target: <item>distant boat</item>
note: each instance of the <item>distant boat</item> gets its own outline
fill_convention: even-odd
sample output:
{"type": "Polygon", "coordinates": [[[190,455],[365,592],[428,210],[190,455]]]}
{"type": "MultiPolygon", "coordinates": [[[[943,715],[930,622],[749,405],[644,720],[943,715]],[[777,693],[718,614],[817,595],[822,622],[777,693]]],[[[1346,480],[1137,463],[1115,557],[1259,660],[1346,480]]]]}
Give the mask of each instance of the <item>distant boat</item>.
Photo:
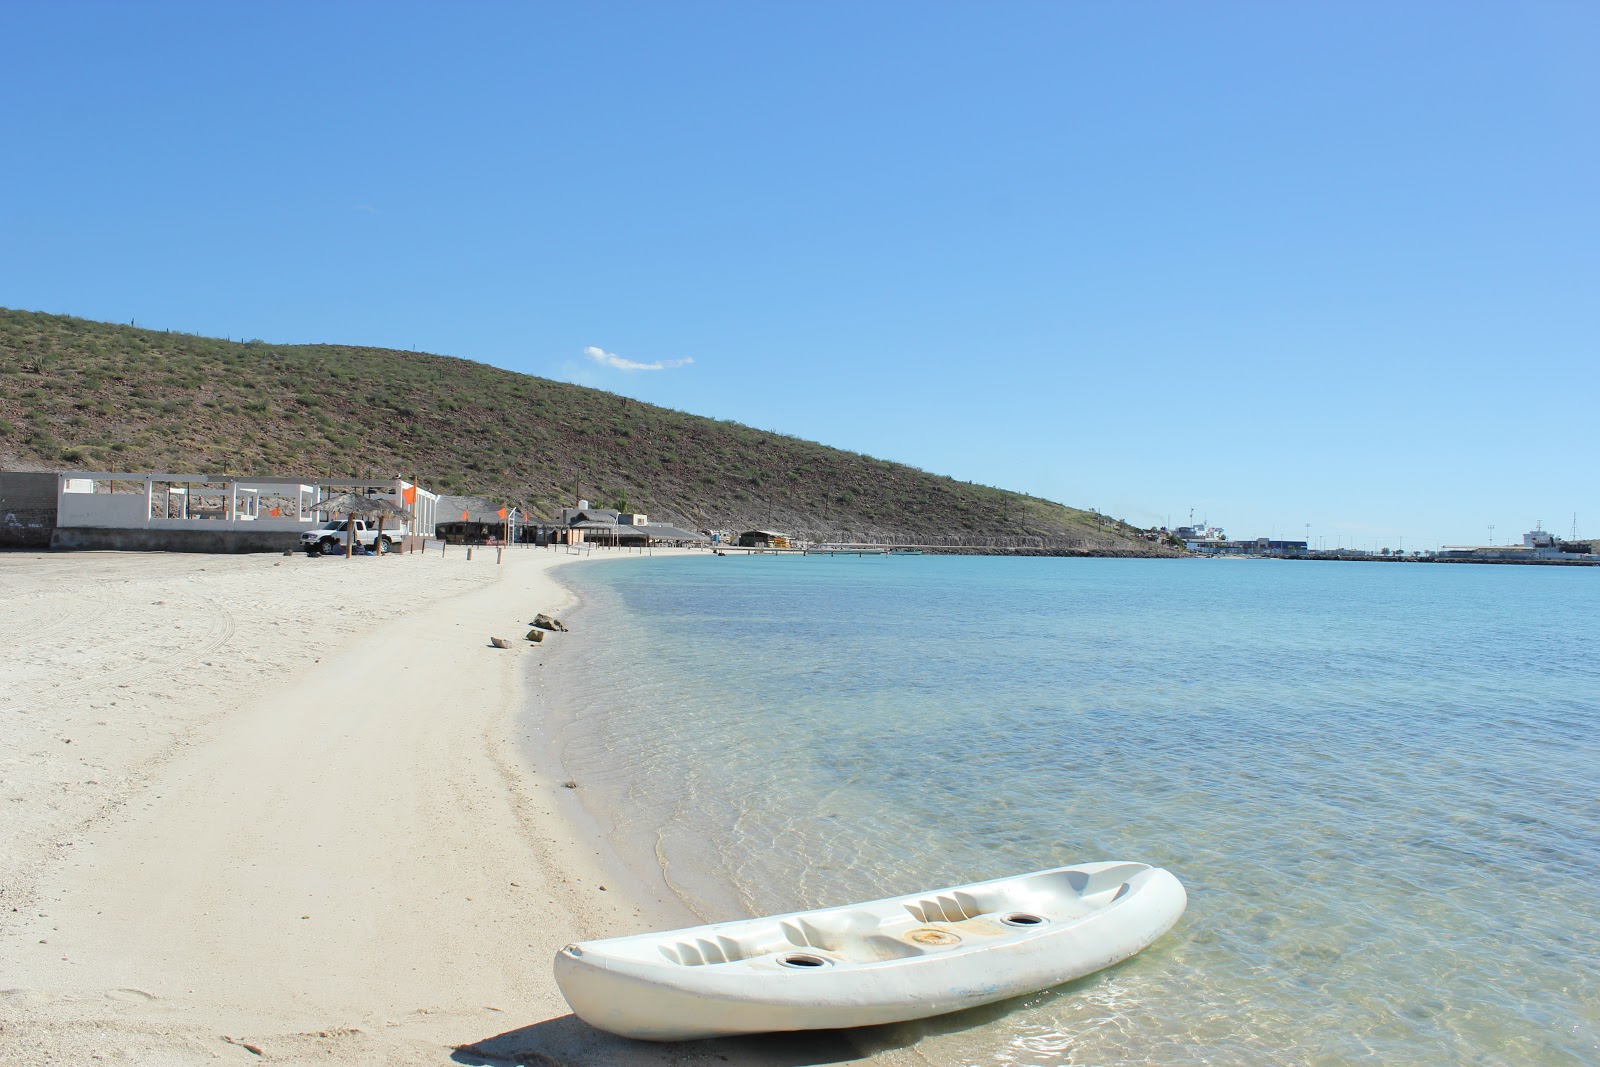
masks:
{"type": "Polygon", "coordinates": [[[1096,862],[865,903],[568,945],[554,959],[555,980],[577,1016],[596,1028],[639,1040],[674,1041],[749,1033],[874,1025],[932,1016],[1034,992],[1105,968],[1139,952],[1173,927],[1186,908],[1186,894],[1179,880],[1166,870],[1131,862],[1096,862]]]}
{"type": "Polygon", "coordinates": [[[922,550],[905,548],[907,549],[894,548],[890,550],[890,555],[920,556],[924,554],[922,550]]]}

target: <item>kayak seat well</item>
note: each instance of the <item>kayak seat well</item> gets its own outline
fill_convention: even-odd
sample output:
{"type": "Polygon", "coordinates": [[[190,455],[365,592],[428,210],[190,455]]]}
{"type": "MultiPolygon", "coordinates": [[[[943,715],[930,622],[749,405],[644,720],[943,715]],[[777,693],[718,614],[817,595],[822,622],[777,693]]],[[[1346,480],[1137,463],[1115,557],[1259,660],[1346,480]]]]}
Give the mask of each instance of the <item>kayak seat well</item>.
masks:
{"type": "Polygon", "coordinates": [[[957,892],[905,904],[906,909],[918,922],[959,922],[976,917],[986,910],[970,893],[957,892]]]}
{"type": "MultiPolygon", "coordinates": [[[[1119,864],[1092,873],[1076,870],[1053,871],[1018,879],[997,882],[971,892],[957,890],[905,903],[905,910],[921,923],[961,923],[984,916],[1002,917],[1015,913],[1047,916],[1055,921],[1070,921],[1103,907],[1132,891],[1128,880],[1145,868],[1138,864],[1119,864]]],[[[1006,923],[1013,926],[1031,924],[1006,923]]]]}
{"type": "Polygon", "coordinates": [[[966,919],[922,920],[915,914],[830,916],[828,921],[788,920],[760,930],[743,932],[738,936],[703,936],[659,943],[660,952],[666,959],[681,966],[695,967],[758,961],[786,966],[786,960],[800,949],[821,955],[826,964],[859,965],[973,949],[983,942],[1013,936],[1048,924],[1050,920],[1033,913],[1014,910],[975,914],[966,919]],[[1021,915],[1025,921],[1007,921],[1021,915]]]}
{"type": "Polygon", "coordinates": [[[826,952],[852,963],[867,963],[921,955],[920,949],[884,932],[884,922],[877,915],[830,916],[832,922],[814,922],[803,919],[783,924],[790,939],[796,944],[826,952]]]}
{"type": "Polygon", "coordinates": [[[1082,900],[1071,883],[1063,882],[1053,885],[1026,881],[1000,885],[978,893],[954,892],[905,903],[905,910],[921,923],[961,923],[983,916],[1001,916],[1013,913],[1029,913],[1048,914],[1060,918],[1070,918],[1083,913],[1082,900]]]}
{"type": "Polygon", "coordinates": [[[1059,870],[916,898],[874,902],[874,906],[858,906],[783,917],[763,923],[736,922],[696,931],[694,936],[656,942],[660,955],[680,966],[693,967],[754,961],[759,970],[783,962],[798,949],[821,955],[819,966],[865,964],[950,952],[963,953],[1000,940],[1010,940],[1069,924],[1132,894],[1130,879],[1146,868],[1138,864],[1116,864],[1099,871],[1059,870]]]}
{"type": "MultiPolygon", "coordinates": [[[[832,957],[834,962],[863,963],[921,955],[923,950],[885,932],[883,916],[866,913],[834,914],[818,921],[798,918],[740,932],[738,936],[706,936],[661,943],[661,952],[668,959],[686,967],[738,962],[770,957],[779,962],[797,949],[810,949],[832,957]]],[[[906,925],[905,920],[890,920],[900,925],[906,925]]]]}
{"type": "Polygon", "coordinates": [[[664,943],[660,946],[662,952],[669,960],[684,966],[698,966],[734,962],[764,954],[772,949],[756,949],[751,937],[736,938],[718,935],[714,937],[700,937],[664,943]]]}

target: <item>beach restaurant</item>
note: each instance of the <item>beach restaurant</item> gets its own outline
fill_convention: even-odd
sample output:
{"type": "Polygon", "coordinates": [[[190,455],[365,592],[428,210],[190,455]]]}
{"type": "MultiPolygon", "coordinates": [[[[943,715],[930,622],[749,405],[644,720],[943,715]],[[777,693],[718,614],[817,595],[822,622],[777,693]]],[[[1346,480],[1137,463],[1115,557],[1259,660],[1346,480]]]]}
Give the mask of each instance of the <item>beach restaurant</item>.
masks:
{"type": "Polygon", "coordinates": [[[735,542],[737,547],[760,548],[790,548],[790,540],[788,536],[780,532],[765,530],[748,530],[740,533],[735,542]]]}
{"type": "Polygon", "coordinates": [[[568,543],[587,543],[626,548],[645,548],[657,545],[688,546],[709,543],[707,535],[652,521],[647,514],[619,512],[615,510],[584,507],[580,509],[563,509],[560,520],[565,526],[568,543]]]}
{"type": "Polygon", "coordinates": [[[437,510],[439,520],[432,527],[435,538],[448,544],[487,545],[510,543],[545,543],[535,538],[537,522],[529,518],[521,508],[480,497],[446,495],[441,497],[437,510]]]}

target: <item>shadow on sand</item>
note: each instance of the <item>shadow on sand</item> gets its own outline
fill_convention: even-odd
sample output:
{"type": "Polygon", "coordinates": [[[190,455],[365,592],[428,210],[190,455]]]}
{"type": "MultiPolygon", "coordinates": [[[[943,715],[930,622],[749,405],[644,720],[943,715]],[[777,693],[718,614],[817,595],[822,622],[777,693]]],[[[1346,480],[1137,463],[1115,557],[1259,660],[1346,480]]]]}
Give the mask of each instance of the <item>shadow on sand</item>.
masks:
{"type": "Polygon", "coordinates": [[[660,1043],[631,1040],[601,1031],[568,1014],[457,1047],[451,1062],[472,1067],[656,1067],[696,1064],[728,1064],[743,1067],[817,1067],[868,1060],[877,1054],[918,1045],[924,1041],[996,1023],[1019,1009],[1033,1008],[1046,1001],[1080,994],[1102,983],[1110,971],[1100,971],[1053,988],[939,1016],[898,1023],[843,1030],[794,1031],[697,1041],[660,1043]]]}
{"type": "Polygon", "coordinates": [[[1045,990],[929,1018],[843,1030],[795,1031],[685,1042],[654,1043],[623,1038],[597,1030],[570,1013],[458,1047],[450,1060],[468,1067],[679,1067],[692,1064],[727,1064],[742,1067],[817,1067],[868,1060],[877,1054],[919,1045],[926,1041],[997,1023],[1020,1009],[1029,1009],[1058,998],[1077,996],[1096,987],[1130,963],[1126,962],[1045,990]]]}
{"type": "Polygon", "coordinates": [[[669,1064],[704,1063],[748,1065],[755,1067],[797,1067],[856,1062],[864,1055],[843,1031],[805,1031],[686,1042],[658,1043],[630,1040],[600,1031],[570,1014],[506,1032],[458,1047],[451,1057],[452,1062],[470,1067],[650,1067],[669,1064]]]}

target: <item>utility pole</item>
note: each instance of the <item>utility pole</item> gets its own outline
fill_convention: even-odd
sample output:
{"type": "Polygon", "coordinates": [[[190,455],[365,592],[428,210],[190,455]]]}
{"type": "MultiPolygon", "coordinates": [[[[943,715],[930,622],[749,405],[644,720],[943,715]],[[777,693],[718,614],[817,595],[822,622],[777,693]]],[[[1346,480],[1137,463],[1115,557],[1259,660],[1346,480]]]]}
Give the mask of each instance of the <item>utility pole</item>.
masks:
{"type": "Polygon", "coordinates": [[[1489,538],[1489,546],[1492,547],[1494,543],[1493,536],[1495,528],[1495,524],[1488,524],[1489,538]]]}

